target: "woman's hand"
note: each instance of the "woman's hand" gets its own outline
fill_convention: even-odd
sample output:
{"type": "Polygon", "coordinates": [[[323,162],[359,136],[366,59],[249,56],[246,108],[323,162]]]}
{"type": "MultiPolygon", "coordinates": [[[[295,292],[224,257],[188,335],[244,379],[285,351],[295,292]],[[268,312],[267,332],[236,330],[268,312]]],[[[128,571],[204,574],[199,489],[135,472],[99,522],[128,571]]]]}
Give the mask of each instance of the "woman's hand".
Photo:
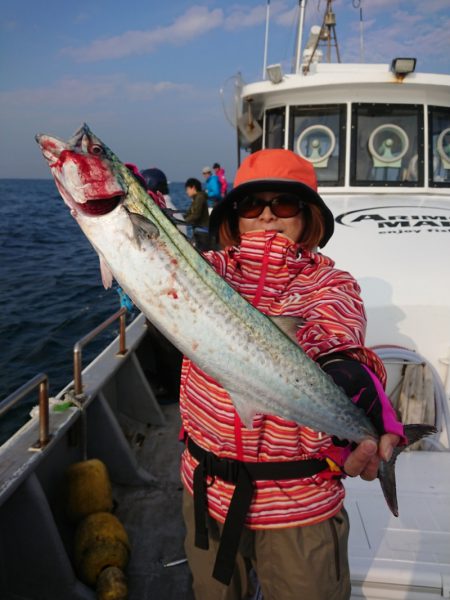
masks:
{"type": "Polygon", "coordinates": [[[365,439],[355,448],[347,458],[344,464],[344,472],[351,477],[359,476],[363,479],[369,481],[374,480],[377,476],[379,464],[380,460],[388,461],[392,454],[393,449],[400,442],[400,436],[392,433],[386,433],[380,437],[379,445],[372,439],[365,439]]]}

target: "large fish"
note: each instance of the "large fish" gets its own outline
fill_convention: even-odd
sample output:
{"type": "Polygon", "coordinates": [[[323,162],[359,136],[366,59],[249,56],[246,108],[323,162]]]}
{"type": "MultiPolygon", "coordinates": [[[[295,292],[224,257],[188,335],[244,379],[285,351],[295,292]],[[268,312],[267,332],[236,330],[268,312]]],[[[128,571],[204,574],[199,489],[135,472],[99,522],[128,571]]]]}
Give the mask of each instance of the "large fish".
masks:
{"type": "MultiPolygon", "coordinates": [[[[68,142],[46,135],[36,136],[62,196],[73,216],[100,256],[104,284],[109,285],[113,276],[151,322],[183,353],[194,361],[227,390],[244,424],[249,428],[256,413],[276,415],[337,437],[359,443],[367,437],[378,439],[377,433],[367,417],[302,350],[293,340],[292,320],[282,320],[275,323],[252,306],[228,285],[201,256],[145,191],[137,180],[112,152],[84,124],[68,142]]],[[[381,463],[379,478],[388,504],[394,514],[398,514],[396,496],[394,463],[398,452],[397,448],[389,463],[381,463]]],[[[430,426],[414,425],[405,430],[411,443],[434,431],[430,426]]]]}

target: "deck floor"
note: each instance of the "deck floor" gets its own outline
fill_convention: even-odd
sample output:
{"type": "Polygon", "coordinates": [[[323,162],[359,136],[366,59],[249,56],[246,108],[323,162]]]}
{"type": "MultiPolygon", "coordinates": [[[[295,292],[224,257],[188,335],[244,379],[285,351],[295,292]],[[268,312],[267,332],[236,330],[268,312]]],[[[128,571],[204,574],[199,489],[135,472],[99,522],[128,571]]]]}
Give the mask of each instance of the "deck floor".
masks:
{"type": "Polygon", "coordinates": [[[183,545],[184,537],[184,526],[181,512],[182,492],[179,470],[179,458],[183,447],[177,440],[180,426],[179,407],[177,403],[161,405],[167,421],[166,426],[149,426],[142,444],[137,451],[139,464],[151,473],[155,478],[155,484],[137,487],[114,486],[114,498],[117,503],[115,514],[122,522],[129,536],[132,550],[127,570],[129,590],[129,600],[193,600],[190,571],[186,562],[165,568],[164,563],[176,561],[185,557],[183,545]]]}
{"type": "MultiPolygon", "coordinates": [[[[413,452],[402,456],[397,465],[397,480],[401,517],[395,520],[387,509],[378,482],[367,483],[360,480],[347,480],[348,493],[346,503],[352,522],[349,549],[349,556],[352,574],[353,598],[428,598],[439,592],[442,577],[450,576],[448,561],[449,520],[448,515],[449,479],[440,477],[450,466],[450,453],[413,452]]],[[[167,568],[163,564],[184,559],[184,526],[181,512],[182,488],[179,472],[179,460],[183,447],[178,441],[180,422],[178,402],[161,406],[167,421],[164,426],[150,426],[140,437],[142,444],[135,444],[139,464],[154,476],[155,484],[137,487],[114,486],[114,498],[117,503],[116,514],[127,530],[132,548],[131,556],[127,571],[129,588],[129,600],[193,600],[190,571],[186,562],[167,568]]]]}

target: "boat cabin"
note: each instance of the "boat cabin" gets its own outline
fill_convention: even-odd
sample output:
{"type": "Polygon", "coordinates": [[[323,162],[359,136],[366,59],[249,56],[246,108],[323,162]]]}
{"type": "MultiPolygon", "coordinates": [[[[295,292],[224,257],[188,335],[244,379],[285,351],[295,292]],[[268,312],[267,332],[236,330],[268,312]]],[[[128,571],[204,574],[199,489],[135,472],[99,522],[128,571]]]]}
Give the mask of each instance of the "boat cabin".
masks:
{"type": "Polygon", "coordinates": [[[399,78],[387,65],[313,64],[308,74],[284,75],[278,83],[264,81],[244,86],[242,90],[242,116],[239,125],[241,145],[252,152],[262,148],[287,148],[311,161],[316,169],[319,185],[328,188],[365,188],[390,187],[433,191],[450,187],[450,109],[448,96],[449,76],[414,74],[399,78]],[[258,137],[253,133],[255,118],[258,137]]]}

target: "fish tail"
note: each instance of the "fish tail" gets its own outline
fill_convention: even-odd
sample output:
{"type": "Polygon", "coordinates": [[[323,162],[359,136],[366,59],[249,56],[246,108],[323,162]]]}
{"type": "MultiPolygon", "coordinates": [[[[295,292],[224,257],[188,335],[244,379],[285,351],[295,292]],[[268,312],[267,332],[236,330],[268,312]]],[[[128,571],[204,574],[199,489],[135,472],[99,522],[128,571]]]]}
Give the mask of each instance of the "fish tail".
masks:
{"type": "Polygon", "coordinates": [[[394,448],[392,455],[389,461],[381,461],[379,467],[378,476],[385,499],[390,509],[394,516],[398,517],[398,507],[396,487],[395,467],[395,463],[398,456],[403,450],[412,444],[429,435],[436,433],[437,429],[433,425],[417,424],[404,425],[404,434],[408,441],[406,445],[398,446],[394,448]]]}

